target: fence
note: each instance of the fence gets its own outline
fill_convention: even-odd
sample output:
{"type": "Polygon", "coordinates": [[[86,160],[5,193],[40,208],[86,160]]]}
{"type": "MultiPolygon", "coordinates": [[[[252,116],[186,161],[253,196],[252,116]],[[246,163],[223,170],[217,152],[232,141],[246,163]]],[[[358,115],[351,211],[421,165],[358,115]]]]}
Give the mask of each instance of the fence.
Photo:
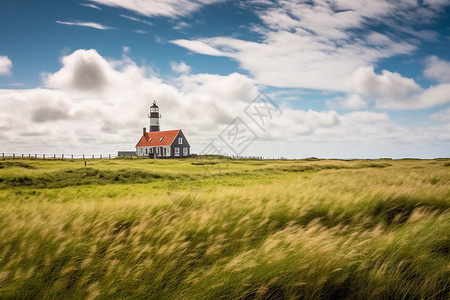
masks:
{"type": "MultiPolygon", "coordinates": [[[[0,159],[31,159],[54,160],[72,160],[79,159],[83,160],[92,159],[113,159],[118,158],[139,159],[152,158],[147,156],[138,156],[130,154],[115,155],[111,154],[101,155],[94,155],[76,154],[78,155],[70,154],[26,154],[8,153],[0,153],[0,159]]],[[[219,156],[226,157],[233,159],[267,160],[286,160],[289,158],[281,157],[273,157],[253,156],[221,155],[219,156]]],[[[197,155],[195,154],[188,157],[193,158],[203,158],[211,156],[212,159],[218,155],[197,155]]],[[[165,157],[155,157],[160,159],[165,157]]]]}
{"type": "MultiPolygon", "coordinates": [[[[27,154],[7,153],[0,153],[0,159],[28,159],[59,160],[63,160],[72,159],[70,160],[79,159],[85,160],[88,159],[114,159],[120,156],[116,155],[109,154],[105,155],[87,155],[83,154],[79,155],[69,154],[27,154]]],[[[133,157],[131,156],[125,156],[128,157],[133,157]]],[[[119,157],[124,157],[123,155],[119,157]]]]}

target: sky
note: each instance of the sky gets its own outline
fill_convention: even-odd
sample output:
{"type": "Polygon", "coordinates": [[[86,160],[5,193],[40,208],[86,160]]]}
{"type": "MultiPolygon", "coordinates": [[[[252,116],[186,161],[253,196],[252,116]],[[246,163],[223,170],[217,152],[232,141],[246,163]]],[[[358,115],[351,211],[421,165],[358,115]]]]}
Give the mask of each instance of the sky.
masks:
{"type": "Polygon", "coordinates": [[[149,107],[156,100],[161,112],[161,130],[182,129],[191,146],[191,152],[248,156],[299,158],[425,158],[450,157],[450,0],[295,0],[289,1],[245,0],[241,1],[213,0],[64,0],[1,0],[0,5],[0,152],[21,154],[116,154],[118,150],[134,150],[144,127],[149,127],[149,107]]]}

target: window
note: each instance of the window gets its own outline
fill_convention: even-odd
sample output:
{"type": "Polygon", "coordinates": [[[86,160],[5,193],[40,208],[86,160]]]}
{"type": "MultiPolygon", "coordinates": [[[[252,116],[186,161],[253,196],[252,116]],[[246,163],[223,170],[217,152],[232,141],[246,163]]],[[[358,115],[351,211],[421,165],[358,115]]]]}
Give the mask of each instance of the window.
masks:
{"type": "Polygon", "coordinates": [[[188,148],[183,148],[183,156],[188,156],[188,148]]]}
{"type": "Polygon", "coordinates": [[[164,148],[164,156],[168,155],[167,154],[167,150],[168,149],[164,148]]]}
{"type": "Polygon", "coordinates": [[[174,149],[175,153],[174,151],[175,156],[179,156],[179,149],[180,148],[176,147],[174,149]]]}
{"type": "Polygon", "coordinates": [[[148,142],[151,142],[152,141],[152,137],[151,137],[148,142]]]}
{"type": "Polygon", "coordinates": [[[161,142],[162,141],[164,137],[161,137],[159,141],[161,142]]]}
{"type": "Polygon", "coordinates": [[[145,148],[145,151],[147,155],[148,153],[148,148],[145,148]]]}
{"type": "Polygon", "coordinates": [[[182,144],[182,138],[178,138],[178,144],[182,144]]]}

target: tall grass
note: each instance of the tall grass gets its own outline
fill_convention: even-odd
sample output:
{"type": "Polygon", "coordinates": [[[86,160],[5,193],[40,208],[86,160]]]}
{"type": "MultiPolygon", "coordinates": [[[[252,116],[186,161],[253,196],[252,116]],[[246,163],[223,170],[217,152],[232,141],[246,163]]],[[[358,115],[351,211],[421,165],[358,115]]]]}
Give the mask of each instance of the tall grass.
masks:
{"type": "Polygon", "coordinates": [[[114,161],[117,165],[98,162],[85,169],[73,166],[76,162],[25,162],[34,168],[27,168],[16,165],[0,170],[2,188],[0,194],[0,298],[78,298],[99,299],[122,298],[178,299],[448,299],[450,271],[450,169],[446,160],[426,161],[254,161],[186,161],[143,161],[114,161]],[[14,179],[25,176],[37,180],[48,178],[45,185],[16,185],[14,179]],[[122,180],[113,180],[118,175],[122,180]]]}

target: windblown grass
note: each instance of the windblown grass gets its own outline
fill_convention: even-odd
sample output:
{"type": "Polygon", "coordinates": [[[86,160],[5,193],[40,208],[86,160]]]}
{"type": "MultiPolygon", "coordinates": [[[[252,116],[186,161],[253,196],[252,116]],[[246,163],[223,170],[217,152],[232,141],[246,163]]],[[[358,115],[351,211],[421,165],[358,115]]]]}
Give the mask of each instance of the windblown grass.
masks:
{"type": "Polygon", "coordinates": [[[44,174],[40,174],[36,176],[24,176],[0,178],[0,186],[6,187],[22,187],[45,188],[58,188],[70,186],[85,185],[99,185],[119,183],[147,183],[155,179],[173,179],[176,177],[166,174],[162,174],[155,172],[148,172],[137,169],[123,169],[112,171],[99,170],[91,168],[79,168],[77,169],[71,169],[63,171],[58,171],[44,174]]]}
{"type": "Polygon", "coordinates": [[[450,271],[450,171],[447,160],[357,161],[308,160],[300,161],[228,161],[216,159],[165,161],[134,160],[94,161],[83,169],[79,162],[19,161],[32,167],[14,165],[0,170],[0,299],[50,298],[99,299],[125,298],[171,299],[448,299],[450,271]]]}

